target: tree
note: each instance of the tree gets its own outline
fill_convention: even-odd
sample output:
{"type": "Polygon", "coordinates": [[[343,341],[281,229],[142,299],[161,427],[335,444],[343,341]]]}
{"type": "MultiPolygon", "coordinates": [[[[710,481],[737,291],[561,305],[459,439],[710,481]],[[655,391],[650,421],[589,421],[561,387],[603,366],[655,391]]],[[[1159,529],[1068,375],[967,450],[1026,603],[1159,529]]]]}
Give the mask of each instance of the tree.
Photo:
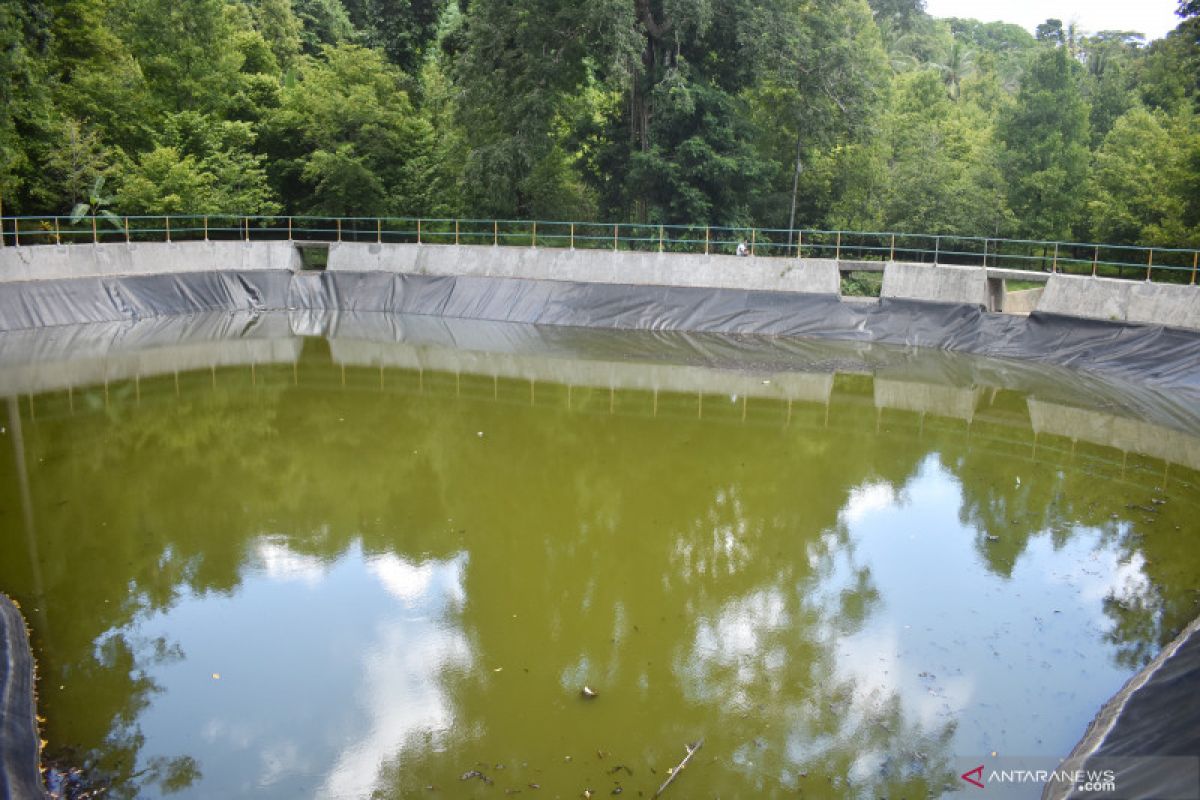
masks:
{"type": "Polygon", "coordinates": [[[1033,238],[1048,239],[1068,237],[1080,218],[1082,198],[1079,189],[1086,177],[1088,158],[1088,108],[1078,88],[1079,64],[1070,58],[1063,47],[1038,52],[1022,85],[1014,106],[1001,114],[998,123],[998,135],[1004,146],[1002,162],[1008,189],[1008,203],[1019,221],[1021,233],[1033,238]]]}
{"type": "Polygon", "coordinates": [[[383,50],[389,61],[411,74],[419,70],[421,60],[430,44],[434,41],[441,16],[447,5],[447,0],[343,0],[351,20],[356,27],[363,32],[367,43],[383,50]]]}
{"type": "Polygon", "coordinates": [[[434,131],[428,120],[415,111],[402,85],[408,80],[397,68],[387,63],[379,52],[354,45],[324,46],[320,58],[306,58],[300,64],[297,79],[281,90],[279,107],[263,123],[263,146],[268,156],[272,183],[294,213],[329,208],[342,200],[354,199],[354,208],[362,212],[414,215],[426,212],[429,206],[429,172],[433,167],[434,131]],[[372,175],[372,181],[357,199],[341,193],[349,174],[372,175]],[[367,198],[380,201],[372,206],[364,205],[367,198]]]}
{"type": "Polygon", "coordinates": [[[1200,184],[1200,125],[1194,115],[1185,112],[1171,118],[1162,111],[1134,108],[1118,119],[1096,153],[1090,177],[1088,209],[1094,234],[1100,241],[1171,247],[1200,245],[1200,202],[1197,191],[1200,184]]]}

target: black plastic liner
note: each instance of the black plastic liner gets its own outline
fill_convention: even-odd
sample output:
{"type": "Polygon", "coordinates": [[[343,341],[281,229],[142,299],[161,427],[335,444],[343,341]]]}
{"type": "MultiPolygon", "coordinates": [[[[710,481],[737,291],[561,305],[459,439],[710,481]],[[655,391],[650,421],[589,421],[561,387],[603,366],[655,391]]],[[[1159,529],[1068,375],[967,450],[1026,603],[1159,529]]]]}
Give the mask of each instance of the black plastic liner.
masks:
{"type": "MultiPolygon", "coordinates": [[[[290,273],[285,271],[209,272],[0,284],[0,331],[74,323],[114,321],[219,310],[256,312],[287,309],[326,312],[382,312],[592,328],[686,331],[877,342],[1035,361],[1101,372],[1200,398],[1200,333],[1154,326],[1123,324],[1041,314],[1022,317],[984,312],[980,307],[888,299],[875,303],[845,303],[835,296],[718,289],[580,283],[499,278],[422,276],[375,272],[290,273]]],[[[320,333],[324,316],[313,314],[313,333],[320,333]]]]}
{"type": "Polygon", "coordinates": [[[42,786],[39,765],[39,739],[34,707],[33,666],[24,620],[12,601],[0,594],[0,800],[29,800],[46,796],[42,786]]]}
{"type": "Polygon", "coordinates": [[[1098,771],[1108,769],[1114,773],[1117,791],[1086,791],[1071,785],[1048,785],[1043,795],[1045,799],[1122,797],[1173,800],[1193,800],[1200,797],[1200,683],[1200,622],[1198,618],[1149,665],[1131,680],[1099,713],[1083,739],[1065,765],[1068,770],[1098,771]]]}

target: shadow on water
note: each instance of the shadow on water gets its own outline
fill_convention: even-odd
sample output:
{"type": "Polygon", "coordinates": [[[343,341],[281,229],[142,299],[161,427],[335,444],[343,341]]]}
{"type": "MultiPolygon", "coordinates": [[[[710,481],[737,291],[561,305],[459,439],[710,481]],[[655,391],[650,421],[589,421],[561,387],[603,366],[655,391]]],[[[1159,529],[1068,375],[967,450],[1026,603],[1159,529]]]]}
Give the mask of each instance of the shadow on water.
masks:
{"type": "Polygon", "coordinates": [[[0,545],[0,587],[19,598],[33,628],[49,752],[90,759],[118,796],[410,796],[436,788],[446,794],[653,792],[695,739],[706,741],[670,792],[803,793],[812,796],[928,796],[952,785],[954,757],[990,751],[1065,756],[1100,703],[1199,612],[1200,562],[1185,523],[1196,514],[1200,427],[1180,399],[1053,368],[852,344],[586,331],[370,315],[307,322],[330,338],[299,338],[295,318],[217,315],[0,336],[0,371],[12,457],[0,460],[0,545]]]}

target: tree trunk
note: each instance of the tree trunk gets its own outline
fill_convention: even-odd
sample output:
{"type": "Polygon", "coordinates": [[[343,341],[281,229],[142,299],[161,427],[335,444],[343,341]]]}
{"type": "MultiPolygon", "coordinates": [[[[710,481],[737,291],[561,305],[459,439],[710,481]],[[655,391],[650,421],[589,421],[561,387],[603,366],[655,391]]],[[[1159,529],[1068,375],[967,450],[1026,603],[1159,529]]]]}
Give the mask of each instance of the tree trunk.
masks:
{"type": "Polygon", "coordinates": [[[795,221],[798,191],[798,183],[802,168],[802,136],[798,131],[796,139],[795,170],[794,170],[788,230],[788,243],[790,248],[792,241],[793,231],[795,227],[795,221]]]}

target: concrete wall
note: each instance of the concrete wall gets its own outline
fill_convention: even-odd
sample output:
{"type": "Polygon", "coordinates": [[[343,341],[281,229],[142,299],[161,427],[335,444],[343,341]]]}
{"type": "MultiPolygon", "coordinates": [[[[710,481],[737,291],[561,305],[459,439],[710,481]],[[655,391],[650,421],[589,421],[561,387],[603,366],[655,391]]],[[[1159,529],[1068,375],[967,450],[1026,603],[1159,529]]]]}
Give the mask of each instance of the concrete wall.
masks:
{"type": "Polygon", "coordinates": [[[300,268],[300,256],[294,245],[288,242],[201,241],[170,243],[108,243],[100,244],[42,245],[0,248],[0,282],[164,273],[224,271],[295,270],[300,268]]]}
{"type": "Polygon", "coordinates": [[[829,259],[740,258],[735,256],[624,252],[546,248],[395,244],[334,243],[330,246],[328,269],[347,271],[381,271],[435,275],[461,275],[626,284],[724,288],[826,294],[839,294],[840,277],[836,261],[829,259]]]}
{"type": "Polygon", "coordinates": [[[1072,276],[1055,274],[1051,277],[1037,306],[1037,311],[1110,321],[1155,324],[1181,328],[1200,329],[1200,286],[1162,284],[1106,278],[1072,276]]]}
{"type": "Polygon", "coordinates": [[[986,308],[989,303],[987,272],[983,267],[940,265],[889,262],[885,268],[881,297],[888,298],[975,305],[986,308]]]}
{"type": "Polygon", "coordinates": [[[1035,310],[1044,291],[1043,287],[1025,290],[1006,292],[1004,298],[1002,310],[1006,313],[1021,314],[1028,314],[1035,310]]]}

